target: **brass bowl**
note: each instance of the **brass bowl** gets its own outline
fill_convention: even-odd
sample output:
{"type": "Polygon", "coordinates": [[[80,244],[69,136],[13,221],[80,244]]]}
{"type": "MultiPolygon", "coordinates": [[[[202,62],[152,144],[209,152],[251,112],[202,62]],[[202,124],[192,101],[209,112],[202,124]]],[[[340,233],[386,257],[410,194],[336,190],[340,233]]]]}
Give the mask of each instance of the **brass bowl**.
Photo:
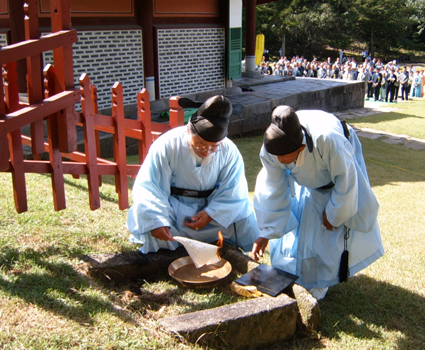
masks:
{"type": "Polygon", "coordinates": [[[197,269],[189,255],[173,261],[168,268],[168,272],[171,277],[185,286],[192,287],[201,287],[214,286],[219,284],[232,272],[232,266],[227,260],[221,259],[218,263],[214,264],[205,265],[197,269]]]}

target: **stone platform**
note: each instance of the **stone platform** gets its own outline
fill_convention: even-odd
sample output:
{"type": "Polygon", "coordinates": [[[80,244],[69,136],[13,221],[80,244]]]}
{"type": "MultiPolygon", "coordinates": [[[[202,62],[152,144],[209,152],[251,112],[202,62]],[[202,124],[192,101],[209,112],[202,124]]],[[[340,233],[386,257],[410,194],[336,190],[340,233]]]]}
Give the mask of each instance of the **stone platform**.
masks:
{"type": "Polygon", "coordinates": [[[238,103],[244,105],[244,112],[240,115],[232,116],[229,131],[229,136],[241,136],[258,130],[263,131],[270,123],[270,118],[272,110],[279,105],[288,105],[292,107],[296,110],[307,109],[318,109],[330,112],[363,107],[366,85],[364,82],[338,80],[330,79],[300,78],[284,81],[276,81],[265,76],[266,80],[258,79],[241,78],[234,81],[234,85],[244,90],[239,94],[228,96],[229,100],[233,103],[238,103]],[[253,91],[244,91],[248,88],[253,91]]]}

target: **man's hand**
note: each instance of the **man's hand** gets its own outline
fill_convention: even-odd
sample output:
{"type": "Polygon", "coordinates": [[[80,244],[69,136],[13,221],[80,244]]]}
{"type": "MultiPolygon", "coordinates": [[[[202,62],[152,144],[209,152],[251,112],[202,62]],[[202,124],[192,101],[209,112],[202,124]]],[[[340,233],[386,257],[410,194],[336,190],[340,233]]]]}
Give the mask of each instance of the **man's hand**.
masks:
{"type": "Polygon", "coordinates": [[[203,210],[201,211],[191,218],[191,221],[186,221],[185,224],[186,226],[195,230],[201,229],[205,227],[212,219],[207,213],[207,212],[203,210]]]}
{"type": "Polygon", "coordinates": [[[166,241],[173,241],[174,239],[170,232],[169,228],[167,227],[161,227],[151,230],[151,235],[155,238],[166,241]]]}
{"type": "Polygon", "coordinates": [[[329,222],[327,218],[326,212],[324,209],[323,216],[323,224],[328,230],[332,231],[332,230],[337,227],[335,227],[329,222]]]}
{"type": "Polygon", "coordinates": [[[254,242],[252,250],[252,253],[255,261],[258,262],[261,256],[262,258],[264,253],[269,241],[269,239],[261,237],[254,242]]]}

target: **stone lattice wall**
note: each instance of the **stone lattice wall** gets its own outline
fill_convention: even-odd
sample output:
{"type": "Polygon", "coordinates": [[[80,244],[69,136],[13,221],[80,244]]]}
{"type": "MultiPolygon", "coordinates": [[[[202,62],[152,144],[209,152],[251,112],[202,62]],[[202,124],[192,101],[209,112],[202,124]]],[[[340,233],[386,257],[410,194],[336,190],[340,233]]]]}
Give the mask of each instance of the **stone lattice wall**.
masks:
{"type": "MultiPolygon", "coordinates": [[[[73,45],[74,71],[75,85],[79,86],[78,79],[82,73],[88,73],[92,83],[95,84],[98,90],[98,99],[99,109],[107,108],[111,108],[112,88],[113,84],[118,81],[123,85],[124,97],[124,104],[134,104],[137,100],[137,94],[144,86],[142,43],[142,34],[141,30],[136,29],[132,30],[116,30],[94,31],[78,31],[78,42],[73,45]]],[[[44,53],[44,64],[52,63],[53,58],[52,51],[44,53]]]]}
{"type": "Polygon", "coordinates": [[[0,46],[6,46],[7,44],[7,38],[6,34],[0,34],[0,46]]]}
{"type": "Polygon", "coordinates": [[[157,33],[158,41],[158,51],[160,95],[161,98],[167,98],[176,95],[181,95],[219,89],[223,88],[225,84],[224,77],[225,55],[225,28],[173,28],[171,29],[158,29],[157,33]]]}

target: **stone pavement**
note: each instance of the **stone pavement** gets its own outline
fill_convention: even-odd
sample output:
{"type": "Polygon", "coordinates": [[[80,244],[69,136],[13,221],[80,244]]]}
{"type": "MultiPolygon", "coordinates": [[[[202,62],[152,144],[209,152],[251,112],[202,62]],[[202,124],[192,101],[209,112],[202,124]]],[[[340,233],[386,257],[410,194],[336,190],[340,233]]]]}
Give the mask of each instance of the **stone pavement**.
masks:
{"type": "MultiPolygon", "coordinates": [[[[393,133],[367,128],[360,128],[354,127],[355,130],[358,136],[360,136],[371,139],[377,139],[381,138],[382,141],[391,144],[402,144],[406,147],[418,150],[425,150],[425,140],[412,137],[405,135],[393,133]]],[[[369,101],[365,101],[364,107],[362,108],[350,109],[333,113],[340,119],[345,120],[350,124],[350,120],[367,116],[390,112],[397,109],[389,107],[388,103],[382,103],[369,101]]],[[[399,102],[400,103],[408,103],[407,101],[399,102]]]]}

